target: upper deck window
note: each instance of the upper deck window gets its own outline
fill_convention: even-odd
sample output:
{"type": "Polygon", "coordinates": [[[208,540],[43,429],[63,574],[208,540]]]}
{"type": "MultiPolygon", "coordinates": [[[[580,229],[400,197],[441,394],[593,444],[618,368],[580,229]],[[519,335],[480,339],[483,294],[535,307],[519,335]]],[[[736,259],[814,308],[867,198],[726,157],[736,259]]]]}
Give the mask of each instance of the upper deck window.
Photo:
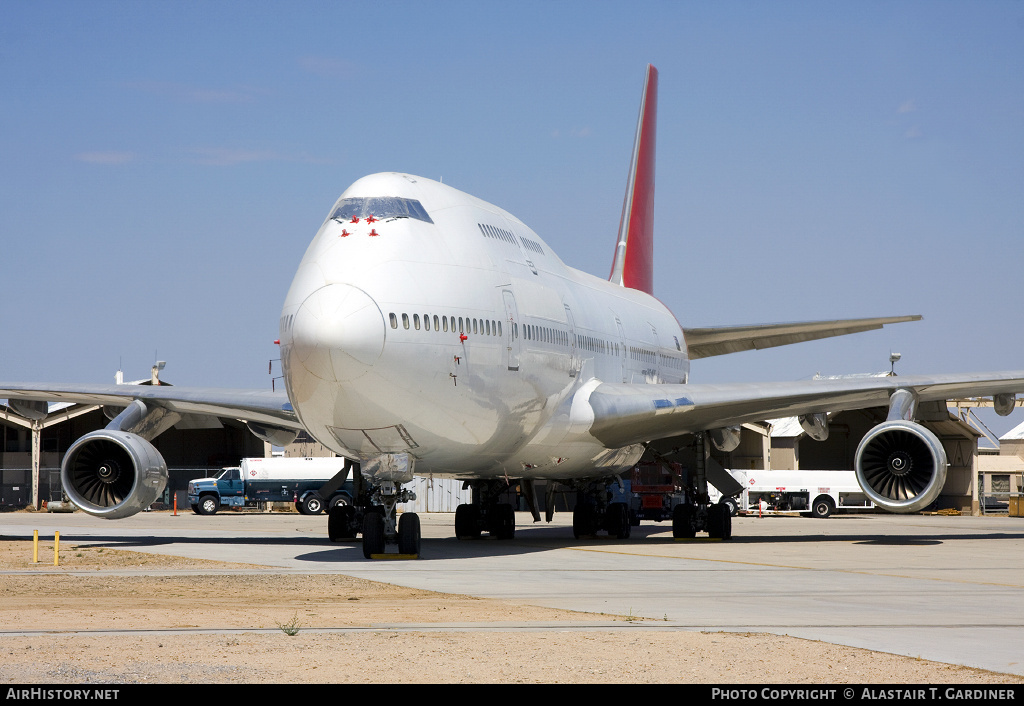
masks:
{"type": "Polygon", "coordinates": [[[342,222],[347,222],[355,218],[364,218],[372,215],[375,219],[402,218],[412,218],[429,223],[434,223],[418,200],[395,197],[366,197],[364,198],[348,198],[340,200],[335,206],[330,218],[342,222]]]}

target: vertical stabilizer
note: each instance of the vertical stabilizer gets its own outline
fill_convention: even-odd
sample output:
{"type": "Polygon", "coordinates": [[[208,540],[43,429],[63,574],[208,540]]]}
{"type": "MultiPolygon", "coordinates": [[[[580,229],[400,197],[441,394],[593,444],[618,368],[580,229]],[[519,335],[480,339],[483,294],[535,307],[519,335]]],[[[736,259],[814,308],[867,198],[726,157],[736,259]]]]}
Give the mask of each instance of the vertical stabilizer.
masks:
{"type": "Polygon", "coordinates": [[[609,280],[620,285],[653,294],[653,217],[654,205],[657,86],[658,73],[655,67],[648,65],[639,115],[613,264],[609,280]]]}

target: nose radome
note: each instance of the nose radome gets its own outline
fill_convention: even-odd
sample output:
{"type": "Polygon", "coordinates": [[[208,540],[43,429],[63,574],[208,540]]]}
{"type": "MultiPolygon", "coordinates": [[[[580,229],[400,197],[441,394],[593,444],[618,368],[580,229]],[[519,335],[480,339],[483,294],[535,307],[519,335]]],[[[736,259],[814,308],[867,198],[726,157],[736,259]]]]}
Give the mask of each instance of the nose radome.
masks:
{"type": "Polygon", "coordinates": [[[352,379],[362,374],[379,359],[384,346],[385,328],[383,316],[374,300],[361,289],[345,284],[335,283],[319,288],[307,297],[296,314],[292,330],[292,348],[304,367],[312,374],[326,381],[343,381],[352,379]]]}

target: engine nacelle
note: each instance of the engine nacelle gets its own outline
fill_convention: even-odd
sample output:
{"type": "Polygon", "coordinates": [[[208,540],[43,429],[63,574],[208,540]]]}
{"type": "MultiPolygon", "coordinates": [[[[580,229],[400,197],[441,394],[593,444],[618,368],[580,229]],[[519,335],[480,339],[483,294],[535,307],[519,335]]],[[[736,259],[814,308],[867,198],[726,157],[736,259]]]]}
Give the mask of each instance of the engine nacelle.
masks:
{"type": "Polygon", "coordinates": [[[714,429],[708,431],[715,448],[724,453],[730,453],[738,447],[741,441],[741,427],[736,426],[714,429]]]}
{"type": "Polygon", "coordinates": [[[297,436],[297,430],[281,428],[255,422],[247,422],[247,426],[250,432],[262,440],[277,446],[286,446],[294,441],[297,436]]]}
{"type": "Polygon", "coordinates": [[[168,477],[166,462],[152,444],[136,434],[114,430],[100,430],[85,435],[75,442],[64,457],[61,472],[63,488],[69,499],[78,507],[89,514],[110,519],[118,519],[133,515],[149,507],[163,493],[168,477]]]}
{"type": "Polygon", "coordinates": [[[859,444],[855,458],[855,469],[857,480],[866,496],[879,507],[895,513],[909,513],[919,511],[934,502],[943,488],[948,464],[945,452],[939,439],[929,430],[914,422],[902,420],[882,422],[872,429],[859,444]]]}

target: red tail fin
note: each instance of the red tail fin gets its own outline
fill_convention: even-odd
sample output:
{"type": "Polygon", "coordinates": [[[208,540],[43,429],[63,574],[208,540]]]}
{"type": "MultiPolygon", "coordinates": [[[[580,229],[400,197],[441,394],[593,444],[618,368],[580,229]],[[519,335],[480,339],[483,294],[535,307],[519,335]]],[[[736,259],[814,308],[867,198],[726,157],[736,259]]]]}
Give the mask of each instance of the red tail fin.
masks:
{"type": "Polygon", "coordinates": [[[623,286],[653,294],[653,226],[657,97],[657,68],[648,65],[627,185],[610,280],[623,286]]]}

